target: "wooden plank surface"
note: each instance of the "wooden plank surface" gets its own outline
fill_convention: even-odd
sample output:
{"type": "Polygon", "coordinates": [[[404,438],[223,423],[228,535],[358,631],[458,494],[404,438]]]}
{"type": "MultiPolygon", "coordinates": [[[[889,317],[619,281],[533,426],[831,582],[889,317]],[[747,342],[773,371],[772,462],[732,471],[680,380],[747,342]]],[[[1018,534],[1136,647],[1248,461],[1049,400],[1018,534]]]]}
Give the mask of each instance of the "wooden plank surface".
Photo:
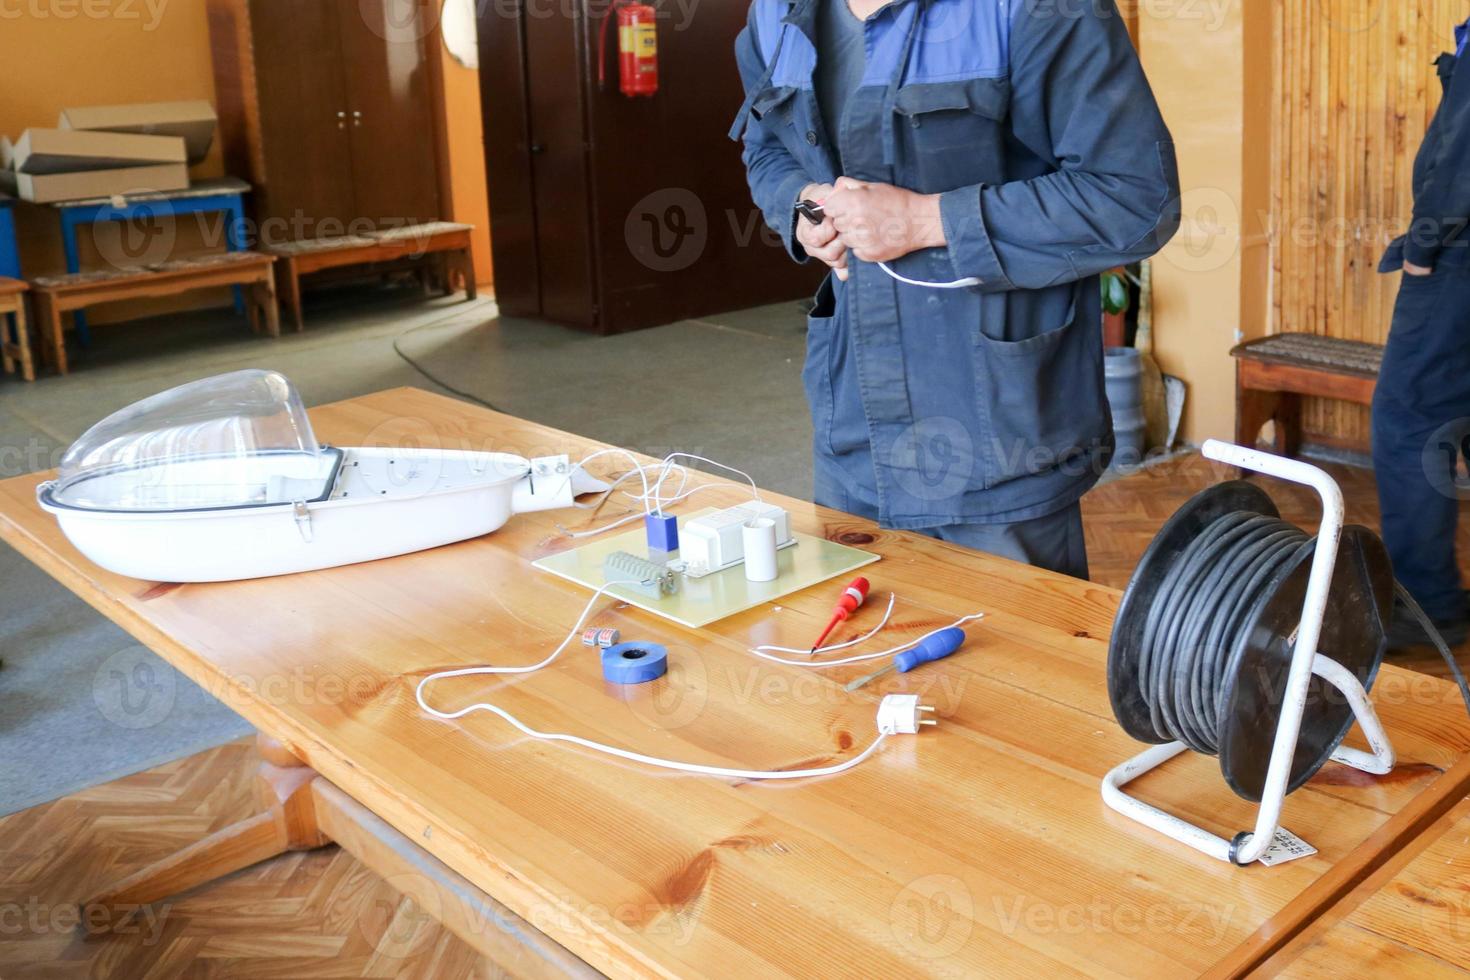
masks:
{"type": "MultiPolygon", "coordinates": [[[[1332,765],[1286,803],[1285,824],[1319,848],[1319,855],[1273,868],[1231,869],[1105,810],[1097,786],[1104,771],[1140,749],[1113,722],[1104,684],[1106,644],[1119,593],[871,524],[787,498],[795,528],[882,553],[870,576],[876,593],[897,592],[894,640],[985,609],[966,649],[947,660],[848,695],[839,686],[863,667],[817,672],[759,661],[744,651],[756,643],[808,644],[830,611],[835,583],[691,632],[632,609],[602,606],[591,622],[670,647],[670,676],[633,692],[605,688],[594,658],[579,646],[550,668],[511,683],[473,677],[442,683],[433,696],[446,707],[489,698],[541,730],[568,731],[660,756],[754,768],[800,767],[847,757],[870,742],[879,695],[909,689],[938,707],[939,728],[889,742],[875,758],[842,776],[772,785],[654,772],[555,745],[525,741],[486,713],[447,723],[423,715],[412,700],[415,680],[436,668],[535,662],[558,642],[587,598],[587,591],[531,569],[533,558],[572,545],[555,523],[585,521],[585,511],[521,516],[488,537],[397,559],[272,580],[185,586],[138,582],[104,573],[80,557],[35,502],[36,475],[0,482],[0,535],[439,860],[597,968],[615,975],[965,975],[983,972],[1173,976],[1204,971],[1234,952],[1295,931],[1318,911],[1308,891],[1334,866],[1366,866],[1380,845],[1369,839],[1396,813],[1464,790],[1445,774],[1470,748],[1470,726],[1452,688],[1439,680],[1385,666],[1374,693],[1399,754],[1399,769],[1377,781],[1332,765]]],[[[403,445],[581,455],[596,443],[423,392],[400,389],[312,410],[318,437],[340,445],[403,445]]],[[[1142,797],[1227,835],[1252,823],[1254,809],[1226,790],[1214,759],[1188,756],[1136,784],[1142,797]]],[[[703,504],[740,501],[740,487],[711,478],[703,504]]],[[[867,608],[844,635],[868,628],[877,611],[867,608]]]]}
{"type": "Polygon", "coordinates": [[[1421,978],[1470,976],[1470,802],[1462,800],[1376,874],[1368,878],[1264,966],[1262,975],[1316,978],[1363,975],[1421,978]]]}

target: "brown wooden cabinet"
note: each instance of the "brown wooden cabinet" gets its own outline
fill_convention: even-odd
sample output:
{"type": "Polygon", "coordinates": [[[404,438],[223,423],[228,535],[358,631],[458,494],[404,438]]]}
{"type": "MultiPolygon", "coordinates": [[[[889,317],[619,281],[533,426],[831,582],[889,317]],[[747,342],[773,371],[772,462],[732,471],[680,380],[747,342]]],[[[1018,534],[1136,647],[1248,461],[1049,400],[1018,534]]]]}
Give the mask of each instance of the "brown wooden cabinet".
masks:
{"type": "Polygon", "coordinates": [[[227,168],[253,183],[252,207],[263,243],[338,235],[358,229],[426,222],[442,217],[431,68],[416,0],[208,0],[221,139],[227,168]]]}
{"type": "Polygon", "coordinates": [[[617,16],[604,0],[549,4],[526,0],[478,3],[480,77],[497,299],[504,313],[539,316],[603,333],[639,328],[810,294],[824,269],[794,264],[764,227],[749,195],[738,146],[725,135],[744,96],[733,54],[734,39],[746,21],[747,0],[689,5],[661,4],[656,22],[660,83],[656,96],[632,99],[618,93],[616,30],[607,37],[607,85],[597,85],[597,44],[603,16],[617,16]]]}

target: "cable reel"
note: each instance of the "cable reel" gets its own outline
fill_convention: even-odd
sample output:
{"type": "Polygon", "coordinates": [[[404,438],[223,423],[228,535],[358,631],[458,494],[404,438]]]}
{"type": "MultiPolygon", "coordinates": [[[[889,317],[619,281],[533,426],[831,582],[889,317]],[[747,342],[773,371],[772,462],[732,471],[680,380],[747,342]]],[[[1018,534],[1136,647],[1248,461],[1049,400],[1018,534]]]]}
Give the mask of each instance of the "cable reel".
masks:
{"type": "MultiPolygon", "coordinates": [[[[1286,796],[1307,781],[1329,759],[1371,775],[1391,773],[1397,756],[1367,692],[1382,661],[1395,596],[1425,625],[1430,620],[1394,579],[1386,550],[1377,537],[1362,527],[1345,526],[1342,490],[1326,472],[1307,463],[1209,439],[1200,449],[1204,458],[1310,487],[1321,501],[1322,519],[1315,538],[1283,520],[1269,496],[1255,485],[1235,480],[1198,493],[1165,524],[1136,567],[1115,621],[1108,662],[1109,695],[1118,722],[1133,737],[1152,745],[1106,772],[1099,787],[1107,807],[1174,840],[1231,865],[1269,864],[1311,852],[1311,847],[1284,829],[1280,821],[1286,796]],[[1224,836],[1128,793],[1128,784],[1188,750],[1218,757],[1222,775],[1237,795],[1257,804],[1253,828],[1224,836]],[[1368,751],[1340,744],[1355,721],[1367,742],[1368,751]]],[[[1441,637],[1437,644],[1470,707],[1470,690],[1441,637]]]]}
{"type": "MultiPolygon", "coordinates": [[[[1233,791],[1250,802],[1261,802],[1283,705],[1317,540],[1284,520],[1268,493],[1251,483],[1232,480],[1193,496],[1160,530],[1135,569],[1116,618],[1108,658],[1109,695],[1117,722],[1136,740],[1157,744],[1179,741],[1194,751],[1218,756],[1222,774],[1233,791]]],[[[1343,526],[1317,647],[1369,689],[1383,660],[1394,592],[1393,570],[1384,543],[1366,527],[1343,526]]],[[[1333,755],[1355,721],[1354,707],[1338,688],[1315,672],[1309,681],[1286,793],[1301,787],[1333,755]]]]}

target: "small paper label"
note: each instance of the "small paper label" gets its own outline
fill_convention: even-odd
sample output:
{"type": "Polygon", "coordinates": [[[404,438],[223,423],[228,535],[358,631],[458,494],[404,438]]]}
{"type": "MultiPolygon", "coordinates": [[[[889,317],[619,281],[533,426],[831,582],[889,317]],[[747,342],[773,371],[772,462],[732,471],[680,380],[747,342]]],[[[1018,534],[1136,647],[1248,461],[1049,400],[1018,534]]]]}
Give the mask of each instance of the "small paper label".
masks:
{"type": "Polygon", "coordinates": [[[1268,867],[1316,854],[1317,849],[1283,827],[1278,827],[1274,834],[1270,843],[1259,859],[1261,864],[1268,867]]]}

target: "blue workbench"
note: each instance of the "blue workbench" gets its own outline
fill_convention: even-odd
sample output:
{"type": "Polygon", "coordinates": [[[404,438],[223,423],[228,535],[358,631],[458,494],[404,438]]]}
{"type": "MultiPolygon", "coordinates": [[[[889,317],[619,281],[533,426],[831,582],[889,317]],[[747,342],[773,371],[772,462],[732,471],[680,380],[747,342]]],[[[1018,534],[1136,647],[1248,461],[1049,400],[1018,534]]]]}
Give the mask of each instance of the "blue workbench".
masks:
{"type": "Polygon", "coordinates": [[[0,192],[0,276],[17,279],[22,278],[12,210],[13,198],[0,192]]]}
{"type": "MultiPolygon", "coordinates": [[[[110,198],[57,202],[52,205],[59,212],[67,272],[74,273],[82,271],[77,236],[78,227],[114,221],[148,221],[191,214],[218,212],[225,215],[224,242],[227,251],[240,251],[246,247],[246,228],[242,196],[250,190],[248,182],[232,177],[196,181],[186,190],[128,195],[120,201],[110,198]]],[[[84,315],[78,311],[74,316],[78,340],[85,345],[90,339],[84,315]]],[[[243,297],[238,287],[235,291],[236,312],[243,311],[243,297]]]]}
{"type": "MultiPolygon", "coordinates": [[[[21,267],[15,229],[12,205],[14,199],[4,193],[0,193],[0,276],[16,279],[22,278],[21,267]]],[[[12,339],[16,339],[16,326],[13,315],[6,315],[0,324],[0,328],[8,331],[12,339]]]]}

